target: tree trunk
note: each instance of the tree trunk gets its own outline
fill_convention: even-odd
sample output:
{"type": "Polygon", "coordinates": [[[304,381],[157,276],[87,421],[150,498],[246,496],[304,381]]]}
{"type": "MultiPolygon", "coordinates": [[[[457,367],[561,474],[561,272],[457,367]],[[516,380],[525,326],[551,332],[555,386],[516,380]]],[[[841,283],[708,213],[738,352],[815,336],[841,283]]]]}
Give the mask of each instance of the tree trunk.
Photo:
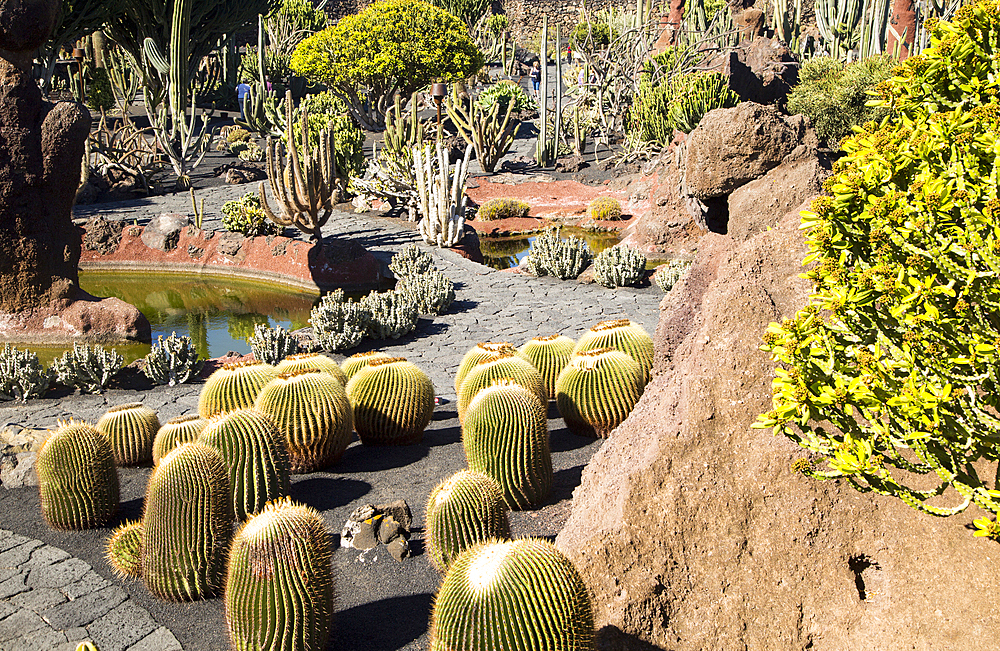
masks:
{"type": "Polygon", "coordinates": [[[900,60],[906,59],[912,52],[916,28],[916,16],[914,0],[893,0],[887,35],[887,52],[894,52],[898,42],[902,41],[900,48],[900,60]]]}

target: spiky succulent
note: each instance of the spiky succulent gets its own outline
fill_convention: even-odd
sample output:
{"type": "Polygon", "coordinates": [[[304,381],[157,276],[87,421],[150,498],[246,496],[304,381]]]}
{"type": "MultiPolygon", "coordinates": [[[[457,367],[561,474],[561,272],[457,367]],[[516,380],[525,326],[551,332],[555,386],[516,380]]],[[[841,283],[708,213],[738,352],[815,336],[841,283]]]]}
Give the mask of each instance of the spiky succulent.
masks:
{"type": "Polygon", "coordinates": [[[594,269],[594,278],[597,283],[605,287],[610,288],[634,286],[645,277],[646,267],[646,257],[640,252],[624,245],[618,245],[606,249],[596,256],[593,263],[594,269]]]}
{"type": "Polygon", "coordinates": [[[561,371],[569,361],[572,355],[575,342],[570,338],[564,335],[536,336],[521,346],[518,350],[521,355],[534,365],[544,379],[547,392],[550,399],[555,397],[555,381],[561,371]]]}
{"type": "Polygon", "coordinates": [[[431,492],[426,509],[427,549],[432,561],[439,571],[445,572],[450,564],[461,552],[477,543],[491,539],[504,539],[510,536],[507,512],[500,485],[489,476],[472,470],[463,470],[444,480],[431,492]]]}
{"type": "Polygon", "coordinates": [[[368,365],[369,361],[376,359],[387,359],[392,356],[381,351],[369,351],[357,353],[349,357],[342,363],[341,368],[348,380],[359,370],[368,365]]]}
{"type": "Polygon", "coordinates": [[[152,450],[155,437],[160,427],[159,419],[154,411],[142,403],[136,402],[111,407],[98,421],[96,427],[108,438],[113,450],[116,464],[120,466],[138,465],[152,460],[152,450]]]}
{"type": "Polygon", "coordinates": [[[273,329],[263,324],[255,324],[254,329],[254,335],[247,340],[256,359],[265,363],[273,365],[277,364],[288,356],[293,355],[299,351],[299,342],[279,325],[273,329]]]}
{"type": "Polygon", "coordinates": [[[348,378],[344,371],[331,359],[322,353],[304,353],[288,356],[274,367],[277,373],[285,373],[303,370],[314,370],[328,373],[337,379],[342,385],[346,385],[348,378]]]}
{"type": "Polygon", "coordinates": [[[581,352],[575,355],[561,373],[556,384],[556,401],[558,409],[570,431],[582,435],[604,438],[628,416],[643,391],[642,372],[639,363],[621,351],[606,348],[581,352]]]}
{"type": "Polygon", "coordinates": [[[82,393],[101,393],[122,367],[124,359],[114,348],[109,352],[99,345],[91,347],[85,344],[74,343],[72,349],[53,361],[51,367],[59,383],[69,387],[78,387],[82,393]]]}
{"type": "Polygon", "coordinates": [[[207,420],[196,414],[191,414],[173,418],[164,423],[157,432],[153,442],[152,455],[154,466],[173,449],[181,444],[197,440],[198,436],[207,424],[207,420]]]}
{"type": "Polygon", "coordinates": [[[309,321],[313,327],[315,335],[323,349],[332,351],[349,349],[357,346],[366,334],[369,315],[366,309],[359,303],[347,300],[342,290],[337,290],[323,296],[319,305],[312,309],[309,321]]]}
{"type": "Polygon", "coordinates": [[[639,363],[642,370],[642,387],[650,381],[654,352],[654,347],[652,339],[641,325],[626,319],[614,319],[599,322],[581,336],[574,349],[574,354],[606,347],[616,349],[629,355],[639,363]]]}
{"type": "Polygon", "coordinates": [[[257,361],[227,364],[213,372],[206,381],[199,397],[198,409],[200,415],[204,418],[236,409],[252,407],[261,389],[277,375],[273,366],[257,361]]]}
{"type": "Polygon", "coordinates": [[[495,382],[478,393],[468,406],[462,426],[462,441],[469,467],[494,479],[501,487],[507,507],[515,510],[535,508],[541,505],[551,492],[553,473],[546,409],[535,393],[512,381],[504,379],[495,382]]]}
{"type": "Polygon", "coordinates": [[[593,254],[583,239],[573,236],[567,239],[562,239],[559,234],[559,229],[551,229],[536,236],[534,243],[526,259],[526,267],[529,272],[538,276],[550,275],[563,280],[577,278],[592,260],[593,254]]]}
{"type": "Polygon", "coordinates": [[[47,369],[42,366],[36,353],[28,350],[20,350],[7,343],[0,347],[0,393],[10,396],[22,402],[26,402],[29,398],[38,397],[44,394],[53,379],[54,373],[51,369],[47,369]]]}
{"type": "Polygon", "coordinates": [[[119,504],[119,482],[111,444],[101,432],[90,424],[72,421],[59,423],[58,429],[46,439],[37,454],[36,465],[43,518],[50,526],[59,529],[83,529],[103,526],[114,516],[119,504]]]}
{"type": "Polygon", "coordinates": [[[492,356],[500,352],[517,352],[516,348],[508,342],[482,342],[467,351],[460,363],[457,371],[454,388],[457,394],[464,379],[468,372],[483,360],[492,356]]]}
{"type": "Polygon", "coordinates": [[[538,370],[529,362],[515,352],[503,351],[482,360],[466,375],[458,392],[457,408],[459,419],[463,421],[468,406],[477,393],[500,379],[510,379],[536,394],[543,405],[547,404],[548,398],[544,380],[538,370]]]}
{"type": "Polygon", "coordinates": [[[353,375],[347,384],[346,391],[354,410],[354,425],[363,445],[410,445],[420,441],[424,430],[429,423],[433,413],[435,401],[434,387],[427,375],[416,366],[400,357],[399,358],[373,359],[353,375]]]}
{"type": "Polygon", "coordinates": [[[353,411],[343,385],[329,373],[307,369],[280,374],[263,388],[256,402],[255,409],[271,418],[284,437],[289,453],[292,473],[306,473],[332,465],[340,459],[353,438],[353,411]]]}
{"type": "Polygon", "coordinates": [[[143,531],[141,520],[126,522],[115,529],[107,541],[105,557],[115,573],[120,578],[137,578],[141,576],[141,560],[143,531]]]}
{"type": "Polygon", "coordinates": [[[396,339],[406,334],[415,328],[418,316],[417,305],[413,297],[394,290],[387,292],[373,292],[367,295],[361,300],[361,304],[368,314],[367,329],[367,335],[373,339],[396,339]]]}
{"type": "Polygon", "coordinates": [[[404,277],[397,282],[396,291],[409,298],[416,305],[418,314],[440,314],[447,310],[455,298],[454,283],[441,272],[435,271],[404,277]]]}
{"type": "Polygon", "coordinates": [[[288,651],[322,650],[327,647],[334,597],[334,581],[331,564],[332,548],[330,537],[318,512],[309,507],[286,499],[268,503],[263,511],[246,522],[233,537],[226,580],[225,601],[227,628],[234,649],[288,651]]]}
{"type": "Polygon", "coordinates": [[[452,563],[434,601],[430,637],[430,651],[485,651],[499,649],[506,651],[534,651],[538,649],[559,649],[565,651],[592,651],[594,632],[593,612],[586,586],[571,562],[551,543],[535,539],[520,539],[512,541],[484,541],[467,550],[452,563]]]}
{"type": "Polygon", "coordinates": [[[180,445],[163,458],[150,477],[144,504],[141,572],[144,583],[154,596],[171,601],[190,601],[212,596],[222,587],[232,522],[234,517],[227,467],[220,454],[213,448],[197,442],[180,445]]]}
{"type": "Polygon", "coordinates": [[[289,455],[283,435],[267,415],[251,409],[240,409],[212,417],[199,436],[198,441],[217,450],[228,467],[230,488],[236,519],[244,520],[263,509],[265,504],[271,500],[287,496],[290,488],[289,474],[290,470],[289,455]]]}
{"type": "Polygon", "coordinates": [[[687,272],[691,265],[690,261],[680,260],[675,259],[665,264],[659,266],[654,274],[653,279],[659,288],[665,292],[669,292],[680,280],[687,272]]]}
{"type": "Polygon", "coordinates": [[[161,384],[171,386],[188,382],[200,373],[204,365],[204,361],[199,356],[189,336],[177,336],[175,332],[165,339],[161,335],[144,359],[143,373],[155,384],[161,384]]]}
{"type": "Polygon", "coordinates": [[[428,253],[422,250],[418,245],[411,243],[403,246],[392,258],[388,267],[399,280],[409,276],[424,274],[436,270],[433,261],[433,257],[428,253]]]}

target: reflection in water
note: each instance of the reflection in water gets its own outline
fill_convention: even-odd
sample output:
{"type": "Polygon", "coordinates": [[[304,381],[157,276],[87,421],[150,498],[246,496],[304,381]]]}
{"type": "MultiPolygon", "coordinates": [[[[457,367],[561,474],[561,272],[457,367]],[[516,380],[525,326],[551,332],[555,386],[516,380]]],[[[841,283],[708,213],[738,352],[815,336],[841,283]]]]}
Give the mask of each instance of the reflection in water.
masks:
{"type": "MultiPolygon", "coordinates": [[[[518,266],[520,262],[529,252],[536,237],[502,238],[494,238],[480,235],[480,248],[486,264],[494,269],[503,270],[518,266]]],[[[584,239],[591,250],[595,255],[619,243],[620,235],[615,232],[595,232],[569,226],[560,228],[560,238],[567,239],[572,236],[584,239]]]]}

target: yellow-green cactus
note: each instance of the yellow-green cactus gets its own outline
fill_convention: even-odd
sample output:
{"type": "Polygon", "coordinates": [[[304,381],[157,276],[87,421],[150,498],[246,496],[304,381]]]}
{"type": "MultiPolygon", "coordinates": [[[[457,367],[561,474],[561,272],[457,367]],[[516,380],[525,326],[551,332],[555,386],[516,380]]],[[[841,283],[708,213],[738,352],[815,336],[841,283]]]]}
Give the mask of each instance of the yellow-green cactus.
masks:
{"type": "Polygon", "coordinates": [[[570,431],[582,435],[604,438],[628,416],[643,391],[642,370],[638,362],[623,352],[608,348],[581,352],[573,357],[561,373],[556,384],[556,401],[558,409],[570,431]]]}
{"type": "Polygon", "coordinates": [[[572,356],[575,343],[571,338],[563,335],[536,336],[518,349],[521,355],[534,365],[544,379],[547,393],[550,399],[554,398],[556,378],[569,361],[572,356]]]}
{"type": "Polygon", "coordinates": [[[107,541],[105,557],[115,573],[120,579],[141,577],[141,556],[143,529],[141,520],[126,522],[115,529],[107,541]]]}
{"type": "Polygon", "coordinates": [[[151,461],[153,442],[160,425],[157,415],[153,410],[139,402],[135,402],[112,407],[97,421],[96,428],[108,437],[112,447],[117,465],[122,466],[134,466],[151,461]]]}
{"type": "Polygon", "coordinates": [[[307,473],[329,466],[339,461],[353,438],[352,433],[354,426],[353,411],[343,385],[330,374],[322,371],[302,370],[278,375],[261,390],[256,402],[256,409],[271,418],[284,436],[289,453],[292,473],[307,473]]]}
{"type": "Polygon", "coordinates": [[[196,414],[191,414],[170,419],[160,427],[154,439],[152,453],[154,467],[158,465],[161,459],[174,448],[183,443],[195,441],[207,423],[207,420],[196,414]]]}
{"type": "Polygon", "coordinates": [[[501,486],[507,507],[515,510],[535,508],[541,505],[551,492],[553,473],[546,408],[536,394],[511,380],[503,379],[480,391],[469,404],[462,427],[462,441],[470,469],[488,475],[501,486]]]}
{"type": "Polygon", "coordinates": [[[369,361],[376,359],[387,359],[392,356],[380,351],[368,351],[354,354],[350,356],[342,363],[341,368],[344,372],[348,380],[359,370],[368,365],[369,361]]]}
{"type": "Polygon", "coordinates": [[[534,365],[510,350],[505,350],[483,359],[466,375],[458,392],[457,410],[460,421],[464,421],[466,411],[469,404],[478,392],[490,386],[495,380],[510,379],[533,392],[537,395],[542,404],[547,404],[548,398],[544,380],[534,365]]]}
{"type": "Polygon", "coordinates": [[[487,475],[471,470],[463,470],[443,481],[431,492],[426,509],[427,537],[427,549],[432,561],[439,571],[445,572],[450,564],[462,551],[482,541],[509,537],[509,523],[500,485],[487,475]]]}
{"type": "Polygon", "coordinates": [[[460,363],[456,375],[455,383],[454,387],[457,394],[465,377],[471,369],[475,367],[479,362],[500,352],[517,352],[517,349],[508,342],[484,342],[479,344],[467,351],[460,363]]]}
{"type": "Polygon", "coordinates": [[[418,443],[433,414],[435,399],[434,387],[428,376],[415,365],[401,357],[397,358],[374,359],[355,373],[348,382],[346,390],[354,410],[354,425],[359,437],[364,445],[408,445],[418,443]]]}
{"type": "Polygon", "coordinates": [[[572,563],[551,543],[535,539],[520,539],[512,541],[488,541],[477,544],[460,555],[451,565],[434,601],[430,637],[430,651],[535,651],[539,649],[558,649],[562,651],[593,651],[594,619],[587,588],[572,563]]]}
{"type": "Polygon", "coordinates": [[[314,370],[326,372],[335,377],[342,385],[346,385],[348,377],[338,364],[322,353],[305,353],[288,356],[276,365],[275,369],[278,374],[304,370],[314,370]]]}
{"type": "Polygon", "coordinates": [[[58,529],[83,529],[103,526],[114,516],[119,504],[119,482],[112,447],[106,436],[91,425],[72,421],[60,422],[57,431],[47,438],[37,454],[36,465],[43,517],[50,527],[58,529]]]}
{"type": "Polygon", "coordinates": [[[232,410],[252,407],[261,389],[278,374],[273,367],[261,362],[251,361],[227,364],[213,372],[206,381],[199,397],[198,410],[200,415],[205,418],[232,410]]]}
{"type": "Polygon", "coordinates": [[[628,354],[639,363],[642,371],[642,387],[650,381],[654,350],[653,341],[642,326],[627,319],[604,320],[598,323],[580,337],[573,351],[574,354],[602,348],[612,348],[628,354]]]}
{"type": "Polygon", "coordinates": [[[289,455],[283,435],[269,416],[252,409],[239,409],[212,417],[198,438],[199,442],[214,448],[220,453],[229,470],[229,480],[235,515],[241,521],[262,510],[268,501],[288,496],[290,487],[289,474],[290,470],[289,455]]]}

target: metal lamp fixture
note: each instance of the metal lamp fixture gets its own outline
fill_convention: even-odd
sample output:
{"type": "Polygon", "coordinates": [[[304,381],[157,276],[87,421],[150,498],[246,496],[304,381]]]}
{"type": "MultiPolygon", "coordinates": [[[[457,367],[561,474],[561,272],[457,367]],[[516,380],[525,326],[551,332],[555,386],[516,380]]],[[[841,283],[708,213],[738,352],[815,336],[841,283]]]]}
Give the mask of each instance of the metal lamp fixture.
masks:
{"type": "Polygon", "coordinates": [[[443,99],[447,96],[448,91],[447,84],[438,82],[430,85],[430,94],[437,106],[437,116],[438,136],[440,139],[442,126],[441,108],[443,99]]]}

